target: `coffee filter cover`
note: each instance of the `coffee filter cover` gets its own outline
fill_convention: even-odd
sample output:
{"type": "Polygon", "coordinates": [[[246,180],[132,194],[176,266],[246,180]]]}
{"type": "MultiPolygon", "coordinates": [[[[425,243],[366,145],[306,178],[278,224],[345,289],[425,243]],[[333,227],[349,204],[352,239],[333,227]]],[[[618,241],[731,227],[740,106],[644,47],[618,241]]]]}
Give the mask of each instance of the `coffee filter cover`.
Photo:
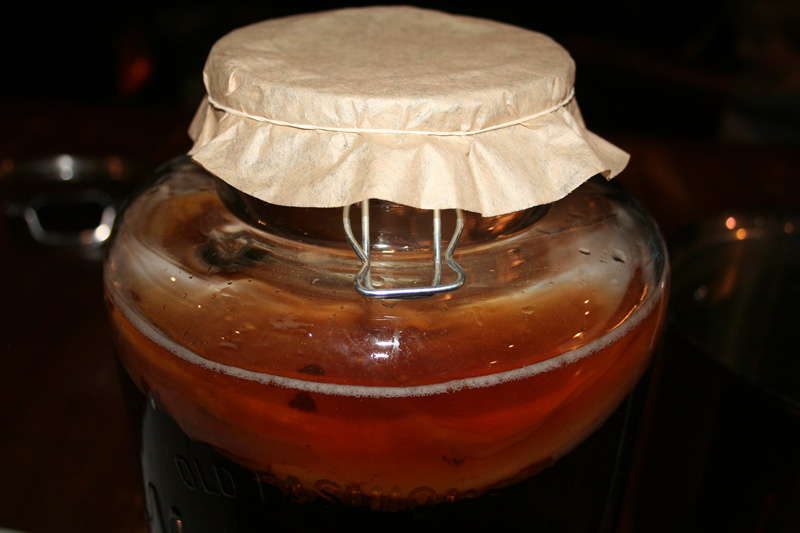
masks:
{"type": "Polygon", "coordinates": [[[490,217],[558,200],[597,173],[611,179],[625,168],[629,155],[585,129],[573,91],[575,67],[568,53],[548,36],[497,22],[408,7],[372,7],[347,9],[270,20],[235,30],[213,45],[203,73],[207,93],[189,129],[194,144],[189,153],[195,161],[231,185],[268,203],[301,207],[338,207],[374,198],[426,209],[460,208],[490,217]]]}

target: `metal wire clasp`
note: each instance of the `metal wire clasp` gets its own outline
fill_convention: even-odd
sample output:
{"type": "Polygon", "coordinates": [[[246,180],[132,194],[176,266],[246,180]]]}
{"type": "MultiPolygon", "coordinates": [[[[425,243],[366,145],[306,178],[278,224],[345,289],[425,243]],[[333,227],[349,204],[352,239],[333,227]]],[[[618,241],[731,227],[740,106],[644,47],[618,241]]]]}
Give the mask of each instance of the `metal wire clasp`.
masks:
{"type": "Polygon", "coordinates": [[[433,209],[433,237],[432,241],[434,268],[432,285],[423,287],[375,289],[372,283],[371,272],[369,225],[369,200],[363,200],[361,204],[361,212],[362,242],[360,246],[353,233],[350,218],[350,205],[343,207],[343,225],[347,240],[362,262],[362,266],[355,278],[355,286],[359,293],[369,297],[387,299],[405,299],[420,298],[457,289],[465,282],[465,274],[462,268],[453,260],[453,253],[460,239],[464,227],[463,214],[460,209],[455,209],[456,219],[456,227],[444,254],[444,259],[447,264],[457,275],[457,279],[450,284],[442,284],[441,214],[439,209],[433,209]]]}

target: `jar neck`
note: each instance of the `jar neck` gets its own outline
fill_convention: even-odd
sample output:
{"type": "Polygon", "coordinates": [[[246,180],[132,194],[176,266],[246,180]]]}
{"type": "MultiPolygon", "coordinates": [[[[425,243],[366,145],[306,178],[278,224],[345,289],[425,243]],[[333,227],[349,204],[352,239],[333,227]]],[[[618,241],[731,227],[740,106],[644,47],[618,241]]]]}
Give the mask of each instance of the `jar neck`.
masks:
{"type": "MultiPolygon", "coordinates": [[[[217,178],[218,194],[228,209],[241,220],[261,230],[274,235],[311,244],[333,247],[350,248],[344,236],[342,220],[342,208],[314,208],[282,206],[265,202],[243,192],[217,178]]],[[[370,205],[370,216],[371,240],[374,246],[409,251],[425,251],[431,249],[431,242],[433,218],[431,210],[419,209],[382,200],[371,200],[370,205]]],[[[509,237],[527,229],[544,217],[550,209],[549,204],[492,217],[485,217],[473,212],[464,212],[464,228],[459,248],[481,244],[509,237]]],[[[455,226],[455,215],[447,210],[442,213],[442,235],[446,240],[453,233],[455,226]]],[[[360,225],[361,207],[356,204],[351,209],[352,224],[357,237],[360,236],[360,225]]]]}

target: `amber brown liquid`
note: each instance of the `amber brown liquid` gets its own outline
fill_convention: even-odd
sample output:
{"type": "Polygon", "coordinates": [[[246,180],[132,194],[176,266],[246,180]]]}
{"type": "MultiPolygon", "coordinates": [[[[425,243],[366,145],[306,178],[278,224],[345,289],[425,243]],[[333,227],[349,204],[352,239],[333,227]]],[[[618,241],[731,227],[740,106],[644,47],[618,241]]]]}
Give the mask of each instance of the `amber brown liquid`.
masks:
{"type": "Polygon", "coordinates": [[[117,310],[113,311],[119,356],[128,373],[143,392],[158,391],[154,400],[175,418],[189,435],[200,441],[215,443],[218,449],[247,468],[262,472],[262,480],[314,500],[321,492],[333,494],[342,502],[382,510],[393,510],[468,497],[524,479],[547,467],[598,428],[625,398],[646,367],[656,337],[660,313],[654,311],[625,336],[606,347],[579,360],[538,373],[485,387],[467,388],[439,394],[386,397],[347,396],[260,383],[210,370],[180,359],[142,334],[117,310]],[[391,479],[391,486],[373,482],[374,478],[391,479]]]}
{"type": "Polygon", "coordinates": [[[369,397],[328,394],[254,382],[202,368],[175,355],[137,330],[118,309],[111,307],[119,354],[138,419],[142,420],[142,460],[148,516],[152,531],[344,531],[475,530],[501,527],[505,531],[611,531],[614,524],[617,494],[625,477],[631,434],[629,392],[646,368],[660,326],[664,303],[660,303],[639,323],[609,345],[574,362],[518,379],[440,394],[393,397],[369,397]],[[395,481],[390,486],[369,482],[373,471],[395,481]]]}
{"type": "Polygon", "coordinates": [[[263,473],[245,468],[227,458],[207,444],[190,439],[173,419],[140,392],[124,372],[124,390],[142,441],[142,467],[147,519],[153,533],[165,531],[249,532],[266,531],[296,532],[315,531],[466,531],[499,529],[506,531],[612,532],[616,523],[620,496],[628,472],[630,452],[647,383],[641,383],[610,417],[603,426],[569,454],[537,475],[504,488],[491,490],[479,496],[433,505],[415,505],[396,511],[376,511],[367,506],[355,507],[324,491],[314,500],[293,492],[291,486],[277,486],[263,478],[263,473]]]}

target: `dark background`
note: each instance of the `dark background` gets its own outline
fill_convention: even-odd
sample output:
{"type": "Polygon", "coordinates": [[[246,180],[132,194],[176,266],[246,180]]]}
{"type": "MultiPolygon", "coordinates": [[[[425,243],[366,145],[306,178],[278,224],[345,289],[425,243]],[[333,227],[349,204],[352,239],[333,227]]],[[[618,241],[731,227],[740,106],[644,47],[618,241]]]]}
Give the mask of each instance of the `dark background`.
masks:
{"type": "MultiPolygon", "coordinates": [[[[631,153],[631,164],[616,180],[627,186],[652,214],[666,237],[699,218],[747,209],[797,209],[800,204],[800,2],[793,0],[686,1],[656,2],[641,0],[574,2],[423,2],[419,6],[495,19],[549,34],[569,50],[577,64],[576,95],[589,128],[631,153]]],[[[20,227],[20,221],[0,213],[0,526],[28,532],[145,531],[136,447],[128,430],[106,318],[98,255],[38,245],[20,227]]],[[[93,5],[20,2],[0,18],[0,208],[12,200],[7,185],[36,189],[31,178],[13,173],[26,160],[64,153],[103,158],[118,156],[149,170],[191,147],[186,129],[204,93],[201,74],[211,44],[231,29],[269,18],[350,5],[299,0],[292,2],[184,2],[155,4],[125,1],[93,5]]],[[[703,411],[692,400],[680,397],[686,373],[669,382],[669,366],[679,354],[666,349],[654,371],[654,402],[637,456],[638,474],[623,531],[689,531],[701,500],[697,498],[709,441],[684,422],[703,411]]],[[[732,507],[760,510],[760,503],[746,498],[732,507]]]]}
{"type": "MultiPolygon", "coordinates": [[[[495,19],[551,35],[571,52],[577,63],[577,94],[590,128],[602,133],[685,136],[779,143],[798,142],[800,118],[800,3],[786,0],[689,1],[654,2],[631,0],[593,2],[581,0],[566,2],[420,2],[418,6],[495,19]]],[[[184,2],[157,4],[118,2],[88,8],[65,2],[52,7],[22,6],[20,15],[6,18],[1,38],[3,80],[0,99],[8,101],[35,100],[125,104],[132,106],[163,106],[192,113],[202,96],[201,71],[209,48],[220,36],[237,27],[269,18],[331,8],[375,4],[371,2],[340,3],[302,0],[291,2],[184,2]]]]}

